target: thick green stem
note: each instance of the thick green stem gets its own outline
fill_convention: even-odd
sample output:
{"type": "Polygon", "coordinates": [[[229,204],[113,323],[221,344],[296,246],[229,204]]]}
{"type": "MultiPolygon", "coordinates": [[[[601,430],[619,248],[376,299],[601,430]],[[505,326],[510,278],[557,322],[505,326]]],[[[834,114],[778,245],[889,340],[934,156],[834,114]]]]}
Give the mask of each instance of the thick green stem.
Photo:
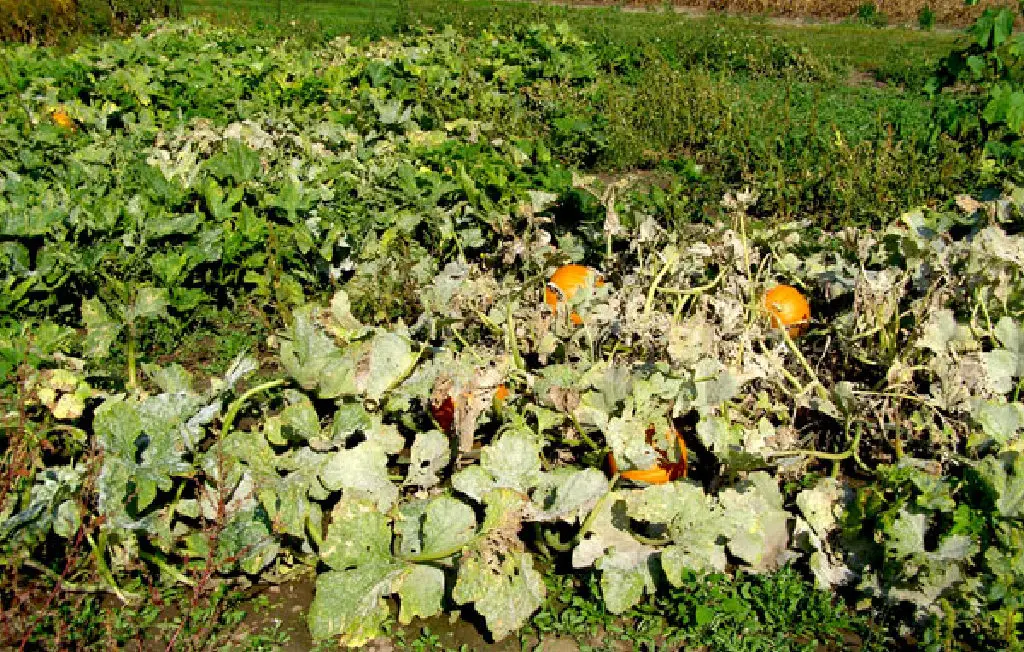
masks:
{"type": "Polygon", "coordinates": [[[136,332],[134,318],[129,321],[127,329],[126,357],[127,359],[127,383],[129,388],[133,390],[137,388],[136,357],[136,332]]]}
{"type": "Polygon", "coordinates": [[[573,546],[573,538],[568,542],[563,542],[558,534],[550,530],[543,530],[543,536],[546,546],[563,553],[571,550],[573,546]]]}
{"type": "Polygon", "coordinates": [[[108,530],[102,530],[99,535],[98,543],[94,541],[91,534],[87,536],[92,548],[94,560],[97,567],[97,571],[102,579],[109,586],[109,590],[116,595],[121,602],[125,604],[136,604],[140,600],[140,596],[122,590],[114,579],[113,574],[108,565],[105,558],[105,554],[107,546],[108,534],[108,530]]]}
{"type": "Polygon", "coordinates": [[[174,566],[158,556],[139,551],[140,558],[157,566],[161,572],[172,578],[176,581],[191,587],[195,587],[195,582],[186,576],[174,566]]]}

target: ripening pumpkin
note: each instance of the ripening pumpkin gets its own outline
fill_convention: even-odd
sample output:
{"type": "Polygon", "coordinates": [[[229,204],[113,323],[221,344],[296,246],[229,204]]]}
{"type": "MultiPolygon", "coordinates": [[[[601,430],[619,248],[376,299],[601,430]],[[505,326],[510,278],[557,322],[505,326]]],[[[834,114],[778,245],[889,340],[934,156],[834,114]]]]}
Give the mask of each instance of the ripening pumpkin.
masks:
{"type": "MultiPolygon", "coordinates": [[[[675,428],[671,428],[671,433],[675,435],[679,446],[680,452],[679,458],[675,463],[669,462],[663,451],[658,451],[661,459],[659,464],[647,469],[636,469],[624,471],[619,476],[636,482],[643,482],[649,484],[663,484],[681,478],[686,478],[688,474],[688,452],[684,440],[675,428]]],[[[614,475],[618,470],[613,454],[609,452],[607,458],[610,475],[614,475]]],[[[655,432],[654,426],[649,426],[646,432],[649,443],[655,432]]]]}
{"type": "MultiPolygon", "coordinates": [[[[560,297],[567,301],[575,295],[579,288],[585,286],[593,275],[593,287],[600,287],[604,285],[603,279],[599,273],[592,269],[583,265],[569,264],[557,269],[549,280],[545,290],[545,303],[550,306],[553,311],[557,310],[557,305],[560,297]]],[[[582,318],[574,311],[570,316],[570,320],[577,325],[582,325],[582,318]]]]}
{"type": "Polygon", "coordinates": [[[57,108],[51,114],[51,118],[55,124],[65,129],[73,131],[77,129],[74,119],[62,108],[57,108]]]}
{"type": "Polygon", "coordinates": [[[771,318],[771,324],[772,328],[786,327],[790,337],[795,338],[807,332],[810,322],[810,308],[807,299],[796,288],[786,285],[778,285],[767,292],[764,297],[764,306],[771,318]]]}

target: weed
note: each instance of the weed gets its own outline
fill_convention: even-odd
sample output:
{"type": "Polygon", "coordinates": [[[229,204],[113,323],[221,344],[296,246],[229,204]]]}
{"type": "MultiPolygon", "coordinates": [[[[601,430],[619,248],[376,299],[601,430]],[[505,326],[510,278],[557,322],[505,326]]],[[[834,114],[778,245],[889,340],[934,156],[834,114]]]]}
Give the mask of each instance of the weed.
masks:
{"type": "Polygon", "coordinates": [[[924,5],[919,11],[917,17],[918,21],[918,25],[921,30],[928,31],[934,29],[936,20],[934,12],[929,5],[924,5]]]}

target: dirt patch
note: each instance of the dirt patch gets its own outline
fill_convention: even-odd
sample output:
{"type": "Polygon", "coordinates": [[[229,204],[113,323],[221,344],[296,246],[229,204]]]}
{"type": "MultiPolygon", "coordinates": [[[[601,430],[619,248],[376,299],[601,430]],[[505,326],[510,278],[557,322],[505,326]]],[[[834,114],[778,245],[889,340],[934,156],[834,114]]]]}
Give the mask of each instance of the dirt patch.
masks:
{"type": "MultiPolygon", "coordinates": [[[[538,4],[574,7],[618,7],[624,11],[663,11],[669,8],[676,12],[696,16],[721,13],[730,13],[764,17],[774,23],[796,25],[812,22],[836,22],[855,18],[864,0],[580,0],[538,0],[538,4]]],[[[884,14],[891,24],[917,25],[919,11],[927,5],[934,13],[936,24],[951,27],[964,27],[970,25],[985,8],[1006,6],[1005,0],[981,0],[976,7],[965,7],[962,0],[876,0],[875,5],[879,14],[884,14]]]]}

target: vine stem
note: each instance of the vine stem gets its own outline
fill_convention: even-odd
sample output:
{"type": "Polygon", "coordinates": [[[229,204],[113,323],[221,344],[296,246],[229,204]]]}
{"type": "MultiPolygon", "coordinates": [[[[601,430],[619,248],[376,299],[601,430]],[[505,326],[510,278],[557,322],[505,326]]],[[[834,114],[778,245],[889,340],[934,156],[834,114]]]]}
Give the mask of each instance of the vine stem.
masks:
{"type": "Polygon", "coordinates": [[[670,273],[675,269],[678,259],[678,252],[671,255],[667,255],[665,263],[656,275],[648,291],[644,307],[644,315],[645,319],[649,315],[652,308],[655,296],[664,277],[670,273]]]}
{"type": "Polygon", "coordinates": [[[811,377],[812,381],[811,385],[814,387],[821,399],[825,400],[829,399],[827,391],[821,382],[817,374],[790,335],[787,328],[780,328],[787,346],[797,359],[807,374],[811,377]]]}
{"type": "Polygon", "coordinates": [[[656,291],[671,294],[679,296],[690,296],[703,294],[718,285],[724,274],[720,271],[717,276],[707,283],[703,285],[685,289],[656,287],[656,291]]]}
{"type": "Polygon", "coordinates": [[[248,390],[236,399],[230,406],[225,416],[222,427],[221,434],[221,439],[225,438],[230,431],[237,414],[247,401],[252,397],[262,392],[269,390],[287,383],[286,379],[277,379],[259,385],[248,390]]]}

